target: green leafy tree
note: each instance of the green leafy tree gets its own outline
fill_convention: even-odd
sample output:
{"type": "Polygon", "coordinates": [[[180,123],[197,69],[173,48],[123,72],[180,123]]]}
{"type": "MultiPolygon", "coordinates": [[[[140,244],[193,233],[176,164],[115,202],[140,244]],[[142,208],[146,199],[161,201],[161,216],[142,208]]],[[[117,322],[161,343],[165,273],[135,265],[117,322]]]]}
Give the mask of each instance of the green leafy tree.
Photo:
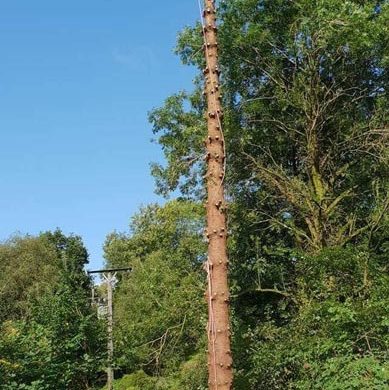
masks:
{"type": "MultiPolygon", "coordinates": [[[[230,201],[229,213],[231,269],[233,299],[236,387],[240,389],[281,388],[385,388],[387,384],[384,353],[387,349],[384,326],[377,330],[376,322],[385,317],[385,287],[387,274],[388,148],[388,107],[389,1],[233,0],[219,3],[219,37],[228,166],[226,182],[230,201]],[[374,346],[355,347],[370,333],[380,342],[374,346]],[[325,286],[339,277],[342,282],[336,282],[343,296],[325,286]],[[360,329],[350,325],[349,316],[358,319],[360,329]],[[374,309],[367,309],[372,302],[374,309]]],[[[197,199],[204,197],[199,187],[204,170],[202,141],[205,136],[203,122],[204,104],[198,78],[191,93],[181,92],[167,99],[164,106],[149,114],[155,134],[166,156],[166,165],[153,167],[158,189],[163,194],[179,189],[185,197],[197,199]]],[[[176,48],[184,63],[197,67],[201,73],[203,66],[201,27],[197,25],[183,30],[176,48]]]]}
{"type": "Polygon", "coordinates": [[[18,236],[14,236],[0,245],[0,322],[5,320],[18,319],[29,316],[31,307],[31,302],[36,299],[58,281],[58,275],[57,271],[59,265],[58,258],[54,249],[44,237],[18,236]]]}
{"type": "MultiPolygon", "coordinates": [[[[127,372],[136,372],[142,369],[150,378],[150,388],[180,388],[179,383],[188,379],[199,366],[193,362],[206,357],[203,353],[206,318],[205,302],[203,296],[202,262],[204,258],[205,245],[202,239],[201,228],[203,221],[203,212],[202,207],[192,202],[180,201],[172,201],[163,206],[151,205],[141,210],[132,220],[130,234],[113,234],[108,237],[105,247],[108,266],[129,266],[133,268],[129,275],[120,275],[120,281],[116,289],[114,298],[115,314],[115,336],[118,367],[127,372]]],[[[201,383],[194,383],[186,389],[198,389],[201,383]]],[[[205,372],[205,366],[201,366],[201,372],[205,372]]],[[[135,381],[135,377],[131,377],[128,381],[135,381]]]]}
{"type": "Polygon", "coordinates": [[[82,268],[88,261],[87,253],[80,238],[76,236],[66,236],[58,231],[44,233],[37,237],[17,237],[3,244],[1,248],[0,266],[6,273],[7,280],[13,282],[8,284],[5,278],[1,280],[1,290],[10,299],[9,306],[22,309],[8,311],[6,306],[2,314],[0,341],[0,380],[1,388],[10,389],[88,389],[98,375],[103,363],[105,347],[101,324],[90,306],[89,291],[89,279],[82,268]]]}

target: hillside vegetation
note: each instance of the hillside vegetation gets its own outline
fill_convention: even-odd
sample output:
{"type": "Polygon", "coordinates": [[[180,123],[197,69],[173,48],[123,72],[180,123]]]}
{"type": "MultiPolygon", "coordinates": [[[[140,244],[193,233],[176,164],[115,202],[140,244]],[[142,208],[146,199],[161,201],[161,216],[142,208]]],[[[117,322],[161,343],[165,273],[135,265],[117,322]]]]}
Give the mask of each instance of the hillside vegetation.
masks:
{"type": "MultiPolygon", "coordinates": [[[[389,388],[389,213],[388,179],[389,89],[389,1],[351,0],[232,0],[219,2],[219,39],[227,165],[228,214],[232,333],[235,385],[236,390],[334,390],[369,389],[384,390],[389,388]]],[[[203,390],[207,388],[205,274],[206,244],[204,238],[204,146],[205,130],[202,73],[204,63],[200,25],[185,28],[179,35],[176,51],[184,63],[199,70],[191,91],[179,91],[149,113],[154,135],[165,155],[165,164],[152,164],[158,194],[177,197],[161,205],[147,205],[132,217],[128,232],[108,234],[104,249],[107,267],[132,266],[132,273],[119,275],[114,297],[116,390],[203,390]]],[[[59,231],[32,237],[14,237],[0,246],[0,381],[2,389],[87,389],[103,386],[105,359],[104,322],[97,319],[89,304],[90,281],[82,271],[88,257],[79,236],[66,237],[59,231]]]]}

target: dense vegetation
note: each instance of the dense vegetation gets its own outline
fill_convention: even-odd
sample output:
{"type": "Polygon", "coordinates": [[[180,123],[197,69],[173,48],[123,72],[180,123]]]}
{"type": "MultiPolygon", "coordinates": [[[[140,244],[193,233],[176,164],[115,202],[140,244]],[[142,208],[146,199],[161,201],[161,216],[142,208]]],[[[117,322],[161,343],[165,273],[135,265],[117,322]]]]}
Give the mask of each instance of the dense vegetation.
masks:
{"type": "Polygon", "coordinates": [[[74,389],[86,389],[96,379],[104,361],[105,349],[103,329],[90,305],[90,282],[83,269],[87,261],[87,252],[78,236],[66,236],[58,231],[44,233],[36,237],[29,236],[12,238],[0,246],[0,388],[6,390],[22,389],[31,390],[57,389],[61,390],[74,389]]]}
{"type": "MultiPolygon", "coordinates": [[[[387,389],[389,385],[389,243],[388,197],[389,47],[389,1],[348,0],[230,0],[219,3],[219,26],[226,147],[228,155],[229,243],[235,388],[239,390],[300,389],[387,389]]],[[[200,390],[206,388],[206,334],[205,279],[202,264],[206,255],[203,234],[204,219],[202,182],[205,127],[201,77],[203,63],[201,29],[199,25],[182,30],[176,48],[184,63],[200,69],[192,92],[178,92],[149,114],[154,133],[166,156],[166,166],[152,165],[158,192],[166,196],[179,192],[179,198],[164,205],[148,205],[133,217],[128,233],[109,235],[105,245],[107,266],[132,266],[132,274],[121,276],[115,292],[115,344],[116,388],[122,390],[172,389],[200,390]]],[[[104,343],[98,322],[87,301],[89,282],[81,270],[88,258],[80,240],[57,232],[34,237],[17,237],[0,246],[0,380],[4,389],[86,389],[100,375],[104,360],[104,343]]]]}

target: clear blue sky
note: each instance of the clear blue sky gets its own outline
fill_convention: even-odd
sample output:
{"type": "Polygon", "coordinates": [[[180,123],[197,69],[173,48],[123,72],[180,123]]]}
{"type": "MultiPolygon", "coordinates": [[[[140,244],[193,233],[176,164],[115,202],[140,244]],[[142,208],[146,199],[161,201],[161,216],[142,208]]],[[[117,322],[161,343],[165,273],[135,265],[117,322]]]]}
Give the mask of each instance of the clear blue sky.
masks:
{"type": "Polygon", "coordinates": [[[160,200],[154,193],[154,183],[149,171],[149,162],[162,159],[159,147],[151,142],[152,132],[147,120],[147,112],[154,107],[159,106],[168,95],[180,89],[190,89],[194,71],[182,65],[173,53],[177,32],[184,26],[192,23],[200,17],[197,0],[144,1],[115,0],[0,0],[0,126],[1,142],[0,165],[0,238],[4,239],[16,232],[34,234],[59,227],[66,233],[73,232],[82,236],[90,254],[90,268],[102,266],[102,248],[106,235],[113,230],[123,231],[127,229],[130,216],[143,204],[160,200]]]}

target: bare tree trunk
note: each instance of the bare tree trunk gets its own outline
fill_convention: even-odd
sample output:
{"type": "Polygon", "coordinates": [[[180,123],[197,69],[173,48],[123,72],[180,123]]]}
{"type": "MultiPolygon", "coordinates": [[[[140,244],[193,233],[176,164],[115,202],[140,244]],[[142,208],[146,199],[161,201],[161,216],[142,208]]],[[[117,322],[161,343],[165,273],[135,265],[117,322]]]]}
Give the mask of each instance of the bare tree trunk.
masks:
{"type": "Polygon", "coordinates": [[[224,188],[225,164],[225,147],[222,129],[222,120],[223,114],[220,101],[221,97],[219,82],[217,31],[215,2],[211,0],[205,0],[203,33],[206,64],[205,73],[205,90],[208,106],[207,116],[208,126],[208,136],[206,141],[208,166],[207,173],[207,187],[208,199],[206,208],[207,212],[207,228],[206,233],[208,241],[208,260],[206,265],[208,274],[208,290],[207,294],[209,319],[208,324],[208,355],[209,377],[209,390],[224,390],[231,389],[233,377],[232,370],[232,359],[230,343],[229,308],[229,293],[227,276],[228,272],[227,243],[227,226],[226,222],[224,188]]]}

